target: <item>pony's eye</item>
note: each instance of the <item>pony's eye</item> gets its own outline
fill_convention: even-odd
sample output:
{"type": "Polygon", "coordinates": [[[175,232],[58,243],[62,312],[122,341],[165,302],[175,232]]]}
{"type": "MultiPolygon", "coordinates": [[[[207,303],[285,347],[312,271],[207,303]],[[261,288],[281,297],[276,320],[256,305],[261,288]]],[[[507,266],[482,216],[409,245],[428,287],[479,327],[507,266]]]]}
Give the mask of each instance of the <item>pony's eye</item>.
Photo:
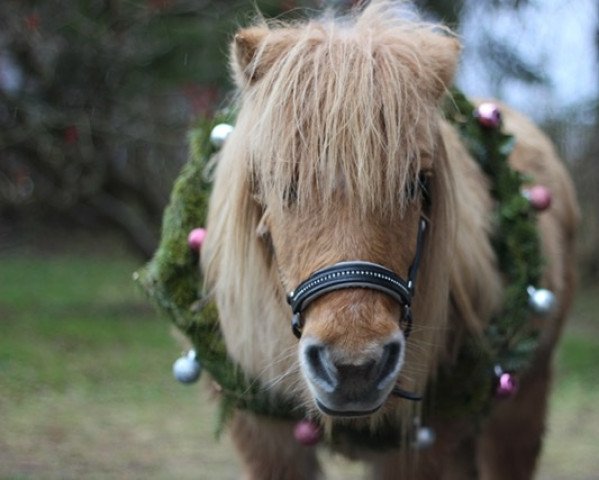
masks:
{"type": "Polygon", "coordinates": [[[426,201],[428,201],[429,197],[430,172],[420,172],[418,177],[408,184],[407,189],[407,197],[410,201],[414,201],[422,198],[426,201]]]}
{"type": "Polygon", "coordinates": [[[420,187],[422,194],[422,196],[426,204],[429,204],[431,199],[430,196],[431,192],[430,191],[430,187],[432,175],[432,172],[428,171],[420,172],[419,179],[420,187]]]}
{"type": "Polygon", "coordinates": [[[289,207],[293,206],[297,201],[297,184],[294,180],[294,182],[290,183],[288,187],[285,189],[284,194],[284,203],[289,207]]]}

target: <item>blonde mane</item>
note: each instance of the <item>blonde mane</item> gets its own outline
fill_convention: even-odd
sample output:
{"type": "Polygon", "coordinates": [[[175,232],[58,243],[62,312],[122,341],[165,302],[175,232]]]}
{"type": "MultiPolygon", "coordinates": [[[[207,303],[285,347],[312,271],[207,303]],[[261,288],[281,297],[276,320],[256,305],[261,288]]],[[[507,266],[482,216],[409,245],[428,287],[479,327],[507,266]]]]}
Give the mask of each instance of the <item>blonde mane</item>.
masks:
{"type": "Polygon", "coordinates": [[[437,95],[444,86],[443,79],[430,77],[438,74],[427,62],[434,62],[437,58],[423,58],[415,54],[426,41],[435,38],[430,25],[409,23],[384,9],[384,4],[367,9],[360,17],[337,20],[312,21],[302,25],[277,25],[263,43],[241,75],[254,76],[272,57],[276,48],[287,48],[261,75],[260,82],[242,94],[243,109],[237,123],[247,133],[250,168],[260,180],[257,190],[263,196],[271,195],[276,198],[296,197],[299,206],[308,201],[316,201],[323,207],[331,206],[334,193],[341,181],[353,203],[354,211],[362,213],[390,207],[405,209],[407,187],[420,169],[422,157],[433,157],[436,153],[436,114],[428,107],[434,104],[421,97],[437,95]],[[270,138],[276,130],[277,139],[270,138]]]}
{"type": "Polygon", "coordinates": [[[435,170],[431,180],[432,205],[429,232],[414,305],[417,322],[408,346],[405,376],[415,389],[422,389],[436,369],[450,327],[457,338],[463,328],[481,332],[484,320],[497,305],[501,294],[500,280],[494,272],[494,255],[489,242],[491,200],[483,188],[472,188],[486,181],[441,117],[438,105],[452,79],[459,47],[456,41],[435,26],[402,21],[389,2],[379,2],[353,18],[316,20],[300,24],[261,24],[238,35],[232,47],[232,68],[240,88],[237,124],[220,155],[208,220],[208,238],[201,254],[207,288],[216,299],[227,349],[248,375],[293,394],[301,383],[296,354],[296,342],[289,329],[290,314],[273,254],[258,235],[267,199],[280,199],[279,205],[270,203],[268,208],[282,208],[291,201],[309,211],[316,206],[323,221],[335,222],[335,193],[342,184],[355,215],[379,214],[394,217],[409,206],[409,191],[421,170],[435,170]],[[450,312],[457,322],[448,325],[450,312]],[[479,292],[473,302],[471,292],[479,292]]]}

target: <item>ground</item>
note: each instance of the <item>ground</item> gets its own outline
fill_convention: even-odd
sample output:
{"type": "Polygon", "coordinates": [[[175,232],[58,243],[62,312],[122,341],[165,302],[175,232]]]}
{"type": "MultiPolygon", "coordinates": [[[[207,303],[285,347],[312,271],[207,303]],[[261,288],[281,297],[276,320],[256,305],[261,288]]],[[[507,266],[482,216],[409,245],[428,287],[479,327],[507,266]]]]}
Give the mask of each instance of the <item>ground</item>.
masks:
{"type": "MultiPolygon", "coordinates": [[[[140,264],[123,254],[113,256],[77,253],[44,255],[13,249],[0,254],[0,479],[230,479],[237,478],[239,471],[227,434],[215,440],[216,405],[208,398],[202,385],[182,386],[173,380],[170,371],[172,362],[181,352],[171,334],[168,322],[151,308],[131,280],[131,274],[140,264]]],[[[595,319],[599,306],[599,287],[583,289],[578,297],[572,320],[561,344],[558,356],[558,375],[551,402],[552,408],[547,439],[538,478],[542,480],[577,480],[599,478],[599,409],[599,384],[596,380],[596,366],[599,362],[599,323],[595,319]]],[[[340,459],[326,456],[330,479],[362,478],[363,470],[340,459]]]]}

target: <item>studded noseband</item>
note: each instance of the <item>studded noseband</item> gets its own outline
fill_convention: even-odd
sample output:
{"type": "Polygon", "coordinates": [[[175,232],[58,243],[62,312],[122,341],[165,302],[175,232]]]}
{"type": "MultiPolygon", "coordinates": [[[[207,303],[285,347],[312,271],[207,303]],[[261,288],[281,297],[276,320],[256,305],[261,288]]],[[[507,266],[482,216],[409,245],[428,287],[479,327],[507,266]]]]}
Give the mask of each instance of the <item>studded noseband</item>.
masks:
{"type": "Polygon", "coordinates": [[[427,220],[421,215],[419,222],[415,256],[408,272],[407,281],[400,277],[391,270],[379,264],[363,261],[348,261],[340,262],[316,271],[307,279],[298,285],[296,289],[288,294],[287,300],[292,310],[292,332],[300,339],[303,326],[302,313],[314,300],[328,293],[342,289],[355,288],[365,288],[380,291],[390,296],[402,306],[402,321],[404,325],[404,337],[408,337],[412,328],[412,315],[411,306],[414,293],[415,283],[423,247],[427,225],[427,220]]]}

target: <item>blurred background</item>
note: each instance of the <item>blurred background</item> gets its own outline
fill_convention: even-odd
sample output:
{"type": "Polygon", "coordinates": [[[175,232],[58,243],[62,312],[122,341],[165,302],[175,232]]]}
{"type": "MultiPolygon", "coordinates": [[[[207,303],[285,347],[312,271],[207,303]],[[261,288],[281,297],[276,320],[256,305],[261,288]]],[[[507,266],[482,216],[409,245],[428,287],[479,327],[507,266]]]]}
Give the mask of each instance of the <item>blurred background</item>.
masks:
{"type": "MultiPolygon", "coordinates": [[[[170,336],[168,322],[151,309],[131,281],[131,273],[152,255],[159,238],[161,216],[173,182],[188,156],[187,134],[196,123],[226,105],[230,88],[226,58],[231,33],[255,17],[256,5],[265,17],[300,18],[328,5],[344,12],[352,1],[286,0],[1,0],[0,13],[0,478],[235,478],[238,473],[227,438],[214,439],[215,405],[196,387],[181,387],[171,380],[170,365],[181,349],[170,336]]],[[[470,95],[499,97],[531,116],[551,135],[574,178],[584,215],[576,261],[580,271],[580,291],[570,324],[561,345],[547,441],[539,478],[599,479],[596,446],[599,441],[599,392],[595,367],[599,362],[599,328],[595,313],[599,308],[599,4],[596,0],[416,0],[414,4],[424,18],[446,22],[459,33],[465,46],[457,84],[470,95]]],[[[332,478],[355,478],[363,471],[336,458],[327,458],[332,478]]]]}

